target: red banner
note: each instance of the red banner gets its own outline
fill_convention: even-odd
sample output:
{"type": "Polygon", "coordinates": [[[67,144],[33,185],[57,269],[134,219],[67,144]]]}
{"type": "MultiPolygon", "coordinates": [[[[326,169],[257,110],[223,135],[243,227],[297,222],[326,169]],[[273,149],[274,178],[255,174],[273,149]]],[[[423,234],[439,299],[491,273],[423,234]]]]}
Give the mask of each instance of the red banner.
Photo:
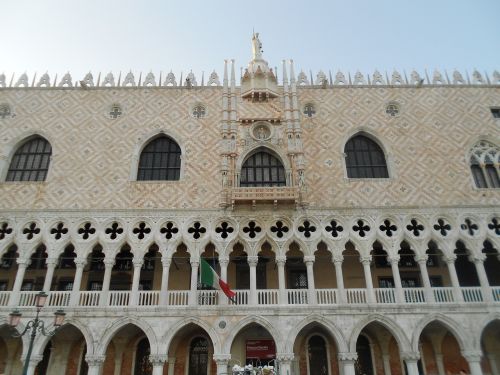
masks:
{"type": "Polygon", "coordinates": [[[247,359],[249,358],[270,359],[274,359],[276,353],[275,344],[273,340],[259,340],[246,340],[246,355],[247,359]]]}

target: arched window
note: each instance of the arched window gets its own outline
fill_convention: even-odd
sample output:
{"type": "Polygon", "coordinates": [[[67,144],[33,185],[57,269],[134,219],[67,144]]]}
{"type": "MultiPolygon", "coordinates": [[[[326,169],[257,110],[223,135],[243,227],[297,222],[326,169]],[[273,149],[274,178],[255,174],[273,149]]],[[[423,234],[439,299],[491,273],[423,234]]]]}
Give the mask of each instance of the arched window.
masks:
{"type": "Polygon", "coordinates": [[[179,180],[180,176],[181,158],[181,150],[178,144],[170,138],[165,136],[164,136],[153,139],[143,150],[140,157],[137,180],[179,180]]]}
{"type": "Polygon", "coordinates": [[[52,150],[50,143],[42,137],[37,136],[23,143],[17,150],[12,158],[7,175],[6,181],[45,181],[49,167],[52,150]]]}
{"type": "Polygon", "coordinates": [[[498,169],[498,166],[500,162],[500,149],[493,144],[486,141],[480,141],[471,149],[470,166],[476,187],[481,188],[500,188],[500,181],[498,169]]]}
{"type": "Polygon", "coordinates": [[[285,170],[280,160],[269,152],[265,151],[258,151],[247,158],[242,167],[240,177],[240,187],[273,187],[286,186],[285,170]]]}
{"type": "Polygon", "coordinates": [[[347,174],[348,178],[388,178],[388,172],[384,153],[377,143],[365,136],[361,135],[356,135],[347,142],[345,146],[344,152],[346,156],[346,160],[347,174]]]}

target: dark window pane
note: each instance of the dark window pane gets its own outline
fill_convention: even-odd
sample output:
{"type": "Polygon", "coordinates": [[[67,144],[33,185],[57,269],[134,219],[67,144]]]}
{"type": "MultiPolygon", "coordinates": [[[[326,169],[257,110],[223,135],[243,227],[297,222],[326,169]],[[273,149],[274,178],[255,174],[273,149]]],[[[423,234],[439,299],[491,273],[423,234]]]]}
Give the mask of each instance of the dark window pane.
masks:
{"type": "Polygon", "coordinates": [[[485,177],[481,168],[479,165],[471,165],[471,169],[474,179],[477,188],[486,188],[487,186],[485,177]]]}
{"type": "Polygon", "coordinates": [[[180,172],[180,159],[181,151],[179,146],[171,139],[165,136],[153,140],[145,147],[141,154],[138,171],[137,180],[179,180],[180,172]]]}
{"type": "Polygon", "coordinates": [[[51,146],[46,140],[40,137],[36,137],[24,143],[16,152],[12,158],[6,178],[7,181],[44,181],[49,167],[51,152],[51,146]]]}
{"type": "Polygon", "coordinates": [[[284,168],[280,160],[270,153],[264,151],[260,151],[253,154],[245,161],[242,167],[240,176],[240,186],[245,187],[281,186],[286,186],[284,168]]]}
{"type": "Polygon", "coordinates": [[[346,155],[346,164],[347,174],[349,178],[388,178],[388,172],[384,154],[380,147],[372,140],[362,135],[358,135],[350,139],[346,144],[344,151],[346,155]]]}
{"type": "Polygon", "coordinates": [[[500,187],[500,183],[499,178],[497,171],[497,170],[494,165],[492,165],[488,164],[487,166],[486,164],[486,171],[488,175],[490,184],[490,188],[491,187],[497,188],[500,187]]]}

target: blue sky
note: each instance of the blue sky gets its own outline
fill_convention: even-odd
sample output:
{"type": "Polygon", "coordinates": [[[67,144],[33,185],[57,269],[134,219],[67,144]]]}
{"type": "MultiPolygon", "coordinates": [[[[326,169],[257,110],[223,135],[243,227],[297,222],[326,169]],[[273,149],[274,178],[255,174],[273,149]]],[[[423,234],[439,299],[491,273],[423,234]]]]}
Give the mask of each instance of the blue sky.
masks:
{"type": "Polygon", "coordinates": [[[82,78],[86,72],[152,71],[156,74],[172,70],[178,76],[192,69],[199,79],[202,71],[207,75],[214,69],[222,75],[224,58],[234,58],[238,67],[246,65],[251,55],[250,39],[253,28],[260,33],[265,57],[272,66],[280,66],[282,59],[294,59],[298,70],[313,71],[324,70],[372,73],[375,69],[391,71],[395,68],[401,70],[466,69],[470,72],[475,68],[484,71],[500,70],[500,0],[310,0],[296,1],[182,0],[2,0],[0,73],[47,72],[52,76],[70,71],[74,78],[82,78]]]}

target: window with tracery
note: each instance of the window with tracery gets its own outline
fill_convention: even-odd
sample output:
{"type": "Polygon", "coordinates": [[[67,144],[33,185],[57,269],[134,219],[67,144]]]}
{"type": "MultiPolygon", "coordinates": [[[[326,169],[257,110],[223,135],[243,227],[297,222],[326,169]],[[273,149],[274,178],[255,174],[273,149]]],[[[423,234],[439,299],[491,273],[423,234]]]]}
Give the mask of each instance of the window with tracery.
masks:
{"type": "Polygon", "coordinates": [[[204,106],[202,105],[196,105],[193,109],[192,114],[194,117],[199,119],[205,117],[206,113],[206,110],[204,106]]]}
{"type": "Polygon", "coordinates": [[[476,187],[481,188],[500,188],[499,168],[500,160],[500,148],[493,144],[486,141],[479,141],[472,149],[470,155],[470,165],[471,171],[476,187]]]}
{"type": "Polygon", "coordinates": [[[23,143],[17,150],[12,158],[7,175],[6,181],[45,181],[49,167],[52,150],[49,142],[41,137],[37,136],[23,143]]]}
{"type": "Polygon", "coordinates": [[[388,178],[389,176],[384,153],[378,144],[369,138],[363,135],[357,135],[353,137],[346,143],[344,151],[346,159],[347,174],[348,178],[388,178]]]}
{"type": "Polygon", "coordinates": [[[280,160],[269,152],[265,151],[260,151],[253,154],[246,159],[242,167],[240,177],[240,187],[273,187],[286,186],[285,170],[280,160]]]}
{"type": "Polygon", "coordinates": [[[142,181],[151,180],[179,180],[180,176],[181,160],[181,150],[178,144],[170,138],[165,136],[164,136],[153,139],[144,149],[141,154],[139,164],[137,179],[142,181]]]}

